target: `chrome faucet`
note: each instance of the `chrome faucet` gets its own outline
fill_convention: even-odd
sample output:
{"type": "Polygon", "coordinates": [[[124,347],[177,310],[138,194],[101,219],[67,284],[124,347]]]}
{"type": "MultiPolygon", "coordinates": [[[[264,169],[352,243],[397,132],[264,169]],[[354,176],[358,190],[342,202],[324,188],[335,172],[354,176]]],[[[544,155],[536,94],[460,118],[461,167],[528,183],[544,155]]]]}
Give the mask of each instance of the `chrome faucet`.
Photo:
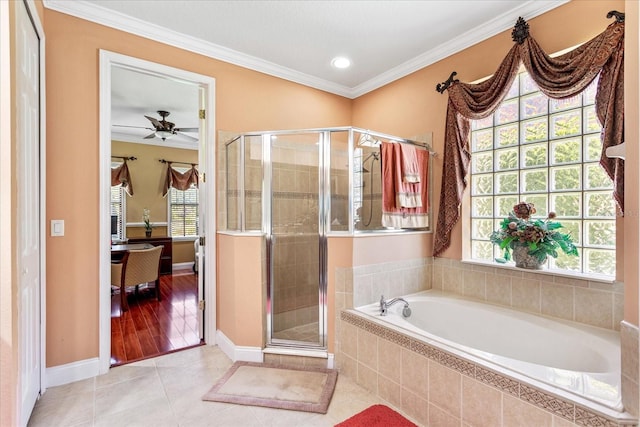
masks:
{"type": "Polygon", "coordinates": [[[380,316],[386,316],[389,307],[396,303],[400,302],[404,303],[404,306],[402,312],[403,317],[409,317],[411,314],[411,310],[407,301],[402,298],[394,298],[388,301],[384,300],[384,295],[381,295],[380,304],[380,316]]]}

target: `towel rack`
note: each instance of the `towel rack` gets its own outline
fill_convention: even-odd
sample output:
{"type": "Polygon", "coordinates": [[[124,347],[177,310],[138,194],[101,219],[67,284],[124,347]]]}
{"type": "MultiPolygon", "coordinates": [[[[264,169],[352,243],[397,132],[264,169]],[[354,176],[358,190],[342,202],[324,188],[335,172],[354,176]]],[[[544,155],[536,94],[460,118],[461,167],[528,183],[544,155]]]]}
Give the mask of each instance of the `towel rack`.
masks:
{"type": "MultiPolygon", "coordinates": [[[[432,150],[430,144],[407,139],[399,138],[388,135],[381,135],[375,134],[383,139],[387,140],[391,143],[403,143],[413,145],[426,150],[429,151],[430,155],[434,157],[438,157],[438,153],[436,151],[432,150]]],[[[369,131],[363,133],[358,140],[357,144],[358,146],[375,147],[379,147],[382,141],[380,139],[376,139],[369,131]]]]}

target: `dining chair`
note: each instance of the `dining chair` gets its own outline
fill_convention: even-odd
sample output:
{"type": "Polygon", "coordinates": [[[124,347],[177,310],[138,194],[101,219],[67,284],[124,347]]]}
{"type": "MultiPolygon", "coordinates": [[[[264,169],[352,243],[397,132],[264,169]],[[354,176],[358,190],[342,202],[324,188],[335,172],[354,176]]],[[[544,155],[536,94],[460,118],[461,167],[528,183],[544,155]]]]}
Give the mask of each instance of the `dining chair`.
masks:
{"type": "Polygon", "coordinates": [[[149,249],[137,250],[130,250],[126,251],[121,262],[111,263],[111,285],[120,289],[121,305],[122,311],[128,311],[128,305],[126,293],[127,288],[135,287],[136,295],[140,285],[155,281],[155,293],[159,302],[161,300],[160,285],[160,257],[164,246],[157,246],[149,249]]]}

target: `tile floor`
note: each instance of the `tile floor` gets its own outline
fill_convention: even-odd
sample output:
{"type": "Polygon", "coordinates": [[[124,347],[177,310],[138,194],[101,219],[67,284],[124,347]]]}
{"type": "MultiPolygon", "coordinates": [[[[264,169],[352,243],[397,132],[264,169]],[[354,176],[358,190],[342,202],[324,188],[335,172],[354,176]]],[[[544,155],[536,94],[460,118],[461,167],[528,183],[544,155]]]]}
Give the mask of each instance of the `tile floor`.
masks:
{"type": "Polygon", "coordinates": [[[319,333],[318,332],[318,322],[311,323],[295,327],[276,332],[273,335],[274,338],[288,340],[308,342],[317,342],[319,333]]]}
{"type": "Polygon", "coordinates": [[[201,397],[233,363],[217,346],[201,346],[195,348],[113,368],[106,375],[48,389],[44,395],[37,403],[28,425],[33,427],[38,426],[154,426],[231,426],[235,427],[266,426],[333,426],[375,403],[385,403],[346,377],[339,375],[335,391],[327,414],[320,414],[202,401],[201,397]]]}

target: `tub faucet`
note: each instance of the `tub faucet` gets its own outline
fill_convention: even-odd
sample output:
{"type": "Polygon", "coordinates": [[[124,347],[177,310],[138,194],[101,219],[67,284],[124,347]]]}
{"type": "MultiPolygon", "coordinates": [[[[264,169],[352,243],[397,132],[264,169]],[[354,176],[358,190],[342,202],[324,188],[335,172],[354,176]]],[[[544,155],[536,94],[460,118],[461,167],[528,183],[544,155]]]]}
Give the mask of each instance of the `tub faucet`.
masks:
{"type": "Polygon", "coordinates": [[[380,304],[380,316],[386,316],[389,307],[396,303],[400,302],[404,303],[404,307],[402,311],[402,314],[405,318],[411,316],[411,310],[407,301],[402,298],[394,298],[388,301],[384,300],[384,295],[381,295],[380,304]]]}

